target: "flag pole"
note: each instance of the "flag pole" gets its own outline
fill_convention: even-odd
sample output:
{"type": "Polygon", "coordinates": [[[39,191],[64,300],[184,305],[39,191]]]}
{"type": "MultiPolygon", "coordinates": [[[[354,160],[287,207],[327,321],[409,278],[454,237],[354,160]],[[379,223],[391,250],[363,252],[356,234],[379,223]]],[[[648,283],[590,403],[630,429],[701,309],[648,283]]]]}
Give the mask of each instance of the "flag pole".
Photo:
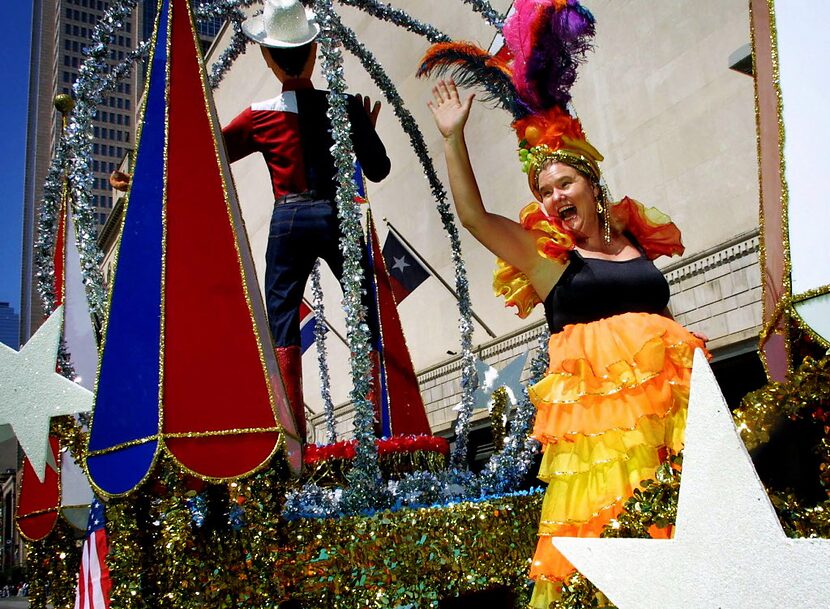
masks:
{"type": "MultiPolygon", "coordinates": [[[[415,258],[417,258],[420,262],[454,297],[457,301],[459,298],[458,294],[416,250],[396,228],[384,216],[383,220],[387,226],[398,238],[415,258]]],[[[471,307],[470,309],[472,317],[478,322],[491,338],[496,338],[496,336],[480,317],[475,313],[471,307]]]]}
{"type": "MultiPolygon", "coordinates": [[[[323,321],[330,331],[332,331],[348,348],[348,343],[344,337],[329,323],[327,319],[323,318],[323,321]]],[[[304,296],[303,301],[316,316],[317,313],[313,306],[308,301],[304,296]]]]}

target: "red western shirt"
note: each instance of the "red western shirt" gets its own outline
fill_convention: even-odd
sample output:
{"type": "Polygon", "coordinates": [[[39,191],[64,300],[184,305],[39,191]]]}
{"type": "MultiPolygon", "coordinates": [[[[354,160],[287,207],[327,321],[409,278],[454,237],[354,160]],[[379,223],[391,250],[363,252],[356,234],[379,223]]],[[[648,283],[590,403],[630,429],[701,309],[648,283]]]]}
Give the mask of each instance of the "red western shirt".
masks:
{"type": "MultiPolygon", "coordinates": [[[[274,98],[253,104],[241,113],[222,130],[230,163],[255,152],[261,152],[269,168],[275,199],[287,194],[313,192],[316,198],[333,200],[336,190],[335,170],[330,148],[334,145],[330,122],[326,115],[328,107],[326,92],[314,89],[310,80],[304,79],[285,80],[282,94],[274,98]]],[[[352,127],[351,134],[355,153],[366,177],[375,183],[389,175],[390,163],[385,150],[364,109],[353,96],[348,96],[348,117],[352,127]]]]}

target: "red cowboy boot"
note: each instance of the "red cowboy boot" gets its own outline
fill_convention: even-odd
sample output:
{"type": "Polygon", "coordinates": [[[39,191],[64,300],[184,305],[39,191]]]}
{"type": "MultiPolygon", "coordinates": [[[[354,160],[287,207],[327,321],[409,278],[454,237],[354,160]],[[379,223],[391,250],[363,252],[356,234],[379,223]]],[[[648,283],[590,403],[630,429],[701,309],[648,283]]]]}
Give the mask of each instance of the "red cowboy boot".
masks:
{"type": "Polygon", "coordinates": [[[302,364],[300,346],[289,346],[287,347],[274,347],[275,354],[286,395],[292,409],[301,441],[305,444],[307,430],[302,387],[302,364]]]}

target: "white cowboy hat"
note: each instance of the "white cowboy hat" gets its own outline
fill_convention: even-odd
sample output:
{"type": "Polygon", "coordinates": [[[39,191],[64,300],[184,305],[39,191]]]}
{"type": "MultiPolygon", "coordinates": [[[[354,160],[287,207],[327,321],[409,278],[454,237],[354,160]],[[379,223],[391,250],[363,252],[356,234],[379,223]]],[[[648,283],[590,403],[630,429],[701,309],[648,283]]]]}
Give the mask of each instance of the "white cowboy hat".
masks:
{"type": "Polygon", "coordinates": [[[288,48],[301,46],[314,40],[320,31],[319,25],[314,21],[315,16],[312,10],[303,7],[299,0],[265,0],[262,14],[250,17],[242,24],[243,33],[253,41],[263,46],[275,48],[288,48]]]}

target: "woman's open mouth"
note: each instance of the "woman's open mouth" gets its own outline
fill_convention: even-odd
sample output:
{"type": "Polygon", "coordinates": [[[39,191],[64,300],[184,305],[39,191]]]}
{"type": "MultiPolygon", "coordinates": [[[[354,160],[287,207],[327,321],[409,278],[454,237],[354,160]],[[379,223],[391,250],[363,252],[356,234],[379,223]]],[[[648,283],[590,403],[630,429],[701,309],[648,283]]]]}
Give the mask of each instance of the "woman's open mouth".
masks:
{"type": "Polygon", "coordinates": [[[567,204],[557,209],[557,213],[559,217],[562,221],[566,221],[570,218],[576,216],[577,211],[575,206],[571,204],[567,204]]]}

